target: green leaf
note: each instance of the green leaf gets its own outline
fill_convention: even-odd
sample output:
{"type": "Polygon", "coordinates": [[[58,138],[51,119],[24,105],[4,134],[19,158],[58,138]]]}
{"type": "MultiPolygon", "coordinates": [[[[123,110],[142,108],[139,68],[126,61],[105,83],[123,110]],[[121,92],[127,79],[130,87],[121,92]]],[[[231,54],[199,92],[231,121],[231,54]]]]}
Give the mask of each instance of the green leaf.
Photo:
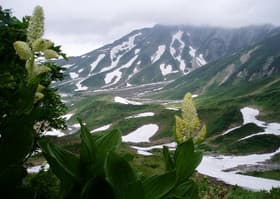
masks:
{"type": "Polygon", "coordinates": [[[115,198],[114,191],[110,184],[102,177],[94,177],[96,178],[91,178],[91,179],[87,181],[82,189],[80,196],[80,198],[85,199],[95,198],[96,199],[104,199],[108,198],[109,199],[113,199],[115,198]]]}
{"type": "Polygon", "coordinates": [[[194,145],[192,139],[190,139],[177,146],[175,153],[175,159],[176,171],[177,181],[180,182],[185,180],[189,178],[194,172],[197,166],[198,166],[202,159],[202,153],[200,152],[195,152],[194,149],[194,145]]]}
{"type": "Polygon", "coordinates": [[[56,145],[49,143],[44,140],[39,140],[38,144],[41,148],[45,157],[50,165],[51,170],[52,170],[57,177],[63,182],[76,182],[80,180],[80,163],[78,158],[72,153],[63,149],[56,145]]]}
{"type": "Polygon", "coordinates": [[[87,164],[94,165],[96,162],[96,150],[97,148],[92,137],[92,136],[87,128],[83,125],[81,120],[78,119],[79,122],[81,127],[81,135],[80,133],[81,140],[80,157],[81,163],[83,164],[87,164]]]}
{"type": "Polygon", "coordinates": [[[115,129],[109,132],[103,133],[102,136],[98,137],[97,136],[96,142],[96,146],[100,153],[105,154],[108,152],[114,151],[119,148],[119,147],[121,143],[121,133],[119,130],[115,129]]]}
{"type": "Polygon", "coordinates": [[[170,151],[169,151],[168,147],[164,146],[163,149],[163,159],[164,157],[166,171],[170,171],[174,169],[175,167],[174,163],[171,157],[170,151]]]}
{"type": "Polygon", "coordinates": [[[176,187],[172,192],[172,198],[181,198],[194,199],[198,199],[199,197],[198,192],[198,188],[196,184],[191,180],[184,182],[176,186],[176,187]]]}
{"type": "Polygon", "coordinates": [[[104,171],[104,165],[108,154],[112,151],[114,151],[119,148],[119,147],[121,143],[121,133],[117,130],[113,130],[113,131],[102,133],[101,136],[93,136],[94,142],[96,146],[96,157],[97,161],[96,164],[95,171],[97,174],[98,175],[103,175],[104,171]]]}
{"type": "Polygon", "coordinates": [[[132,199],[130,198],[139,199],[144,199],[142,184],[138,182],[133,170],[132,169],[126,160],[120,157],[120,156],[113,152],[110,152],[108,156],[105,167],[106,175],[109,181],[112,185],[117,196],[117,198],[122,199],[132,199]]]}
{"type": "Polygon", "coordinates": [[[159,176],[153,176],[149,178],[146,179],[143,183],[144,190],[145,194],[145,199],[158,199],[164,196],[170,192],[173,188],[175,186],[176,180],[176,172],[174,171],[172,171],[159,176]]]}

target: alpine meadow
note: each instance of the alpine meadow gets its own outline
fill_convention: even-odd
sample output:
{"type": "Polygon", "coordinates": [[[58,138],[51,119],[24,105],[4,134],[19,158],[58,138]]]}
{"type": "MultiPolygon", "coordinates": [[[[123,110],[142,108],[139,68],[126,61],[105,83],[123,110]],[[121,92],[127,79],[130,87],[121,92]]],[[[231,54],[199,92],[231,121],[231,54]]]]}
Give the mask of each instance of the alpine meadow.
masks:
{"type": "Polygon", "coordinates": [[[130,2],[126,0],[100,2],[96,1],[42,2],[39,6],[35,0],[27,2],[13,0],[0,3],[0,198],[7,199],[180,199],[280,199],[280,32],[279,2],[273,0],[267,3],[254,0],[235,1],[231,0],[224,2],[217,0],[210,2],[203,0],[197,2],[177,0],[168,3],[163,0],[130,2]],[[34,8],[31,14],[29,8],[34,8]]]}

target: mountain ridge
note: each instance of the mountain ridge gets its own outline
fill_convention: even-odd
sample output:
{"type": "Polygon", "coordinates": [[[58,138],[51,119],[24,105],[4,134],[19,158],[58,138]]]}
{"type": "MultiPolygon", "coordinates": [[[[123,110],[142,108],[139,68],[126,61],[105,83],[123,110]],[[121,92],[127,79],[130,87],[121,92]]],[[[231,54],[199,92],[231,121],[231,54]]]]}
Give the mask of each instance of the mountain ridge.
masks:
{"type": "Polygon", "coordinates": [[[113,42],[95,50],[78,57],[70,57],[68,61],[57,62],[67,68],[67,75],[65,81],[57,85],[61,90],[67,92],[92,90],[99,89],[128,87],[132,85],[138,85],[173,80],[201,67],[207,63],[212,62],[220,58],[261,41],[279,31],[276,27],[268,25],[246,27],[238,29],[231,29],[207,27],[183,26],[169,26],[157,25],[153,27],[135,30],[121,38],[113,42]]]}

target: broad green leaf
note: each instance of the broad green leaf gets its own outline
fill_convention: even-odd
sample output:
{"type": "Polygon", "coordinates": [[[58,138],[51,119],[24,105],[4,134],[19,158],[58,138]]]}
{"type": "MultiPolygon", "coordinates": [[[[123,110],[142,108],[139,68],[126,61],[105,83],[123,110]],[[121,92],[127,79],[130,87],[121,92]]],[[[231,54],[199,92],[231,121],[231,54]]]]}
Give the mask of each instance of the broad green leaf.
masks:
{"type": "Polygon", "coordinates": [[[78,158],[72,153],[59,147],[59,146],[49,143],[44,140],[40,140],[38,143],[42,150],[44,155],[46,158],[49,164],[51,169],[58,178],[62,181],[66,181],[75,182],[79,181],[80,175],[80,163],[78,158]]]}
{"type": "Polygon", "coordinates": [[[170,151],[169,151],[168,147],[164,146],[163,149],[163,159],[164,157],[166,171],[170,171],[174,169],[175,168],[174,163],[171,157],[170,151]]]}
{"type": "Polygon", "coordinates": [[[102,133],[102,136],[94,137],[95,140],[94,140],[96,147],[96,158],[97,160],[95,169],[98,176],[99,175],[103,175],[104,171],[104,167],[105,161],[107,157],[108,153],[111,153],[109,152],[114,151],[120,146],[121,142],[121,133],[117,130],[113,130],[113,131],[102,133]]]}
{"type": "Polygon", "coordinates": [[[174,198],[182,198],[193,199],[197,199],[199,198],[198,193],[198,188],[196,184],[191,180],[188,180],[176,186],[176,187],[172,192],[173,199],[174,198]]]}
{"type": "Polygon", "coordinates": [[[174,188],[176,181],[176,172],[174,171],[172,171],[159,176],[153,176],[149,178],[146,179],[143,183],[143,185],[145,193],[145,199],[158,199],[164,196],[174,188]]]}
{"type": "Polygon", "coordinates": [[[114,151],[115,150],[120,146],[121,142],[121,134],[119,130],[115,129],[113,130],[105,133],[101,136],[96,139],[96,146],[100,153],[104,154],[108,152],[114,151]]]}
{"type": "Polygon", "coordinates": [[[86,182],[82,189],[80,196],[80,198],[85,199],[89,199],[93,198],[98,199],[107,199],[105,198],[111,199],[115,199],[114,191],[110,184],[102,177],[94,177],[96,178],[92,178],[86,182]]]}
{"type": "Polygon", "coordinates": [[[185,142],[177,146],[177,148],[175,152],[175,161],[176,169],[177,181],[180,182],[189,178],[194,172],[197,166],[198,166],[202,159],[202,153],[200,152],[195,152],[194,149],[194,145],[192,139],[190,139],[185,142]]]}
{"type": "Polygon", "coordinates": [[[81,120],[78,119],[79,122],[81,127],[81,135],[80,133],[81,140],[80,157],[80,159],[83,164],[87,164],[94,165],[96,162],[96,144],[95,144],[93,139],[92,136],[87,128],[83,125],[81,120]]]}
{"type": "Polygon", "coordinates": [[[107,178],[112,185],[117,196],[117,198],[122,199],[129,199],[133,198],[138,199],[143,199],[143,191],[142,184],[138,182],[133,170],[132,169],[127,161],[112,151],[108,156],[106,162],[105,169],[107,178]]]}

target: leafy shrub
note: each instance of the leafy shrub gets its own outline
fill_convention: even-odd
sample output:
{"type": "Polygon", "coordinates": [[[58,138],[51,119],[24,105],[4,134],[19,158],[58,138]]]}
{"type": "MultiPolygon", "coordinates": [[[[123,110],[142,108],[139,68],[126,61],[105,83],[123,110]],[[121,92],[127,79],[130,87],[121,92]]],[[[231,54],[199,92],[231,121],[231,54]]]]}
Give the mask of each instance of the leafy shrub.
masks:
{"type": "Polygon", "coordinates": [[[117,198],[122,199],[135,198],[144,199],[177,198],[198,198],[198,190],[197,186],[190,178],[199,164],[202,158],[202,153],[195,150],[192,138],[178,145],[173,156],[165,146],[163,153],[166,169],[165,173],[148,177],[141,179],[125,158],[121,156],[118,152],[121,142],[121,133],[116,130],[104,133],[90,134],[89,130],[80,121],[81,129],[81,148],[79,157],[66,150],[43,139],[39,143],[48,162],[52,171],[61,181],[60,193],[62,198],[117,198]]]}
{"type": "MultiPolygon", "coordinates": [[[[39,62],[38,59],[44,57],[45,53],[44,54],[34,45],[35,41],[28,39],[30,35],[36,36],[36,41],[48,41],[41,38],[43,30],[42,26],[38,29],[37,25],[44,22],[39,20],[37,24],[32,23],[36,17],[35,12],[31,18],[25,18],[21,21],[11,15],[10,10],[3,10],[0,6],[0,41],[1,45],[0,50],[0,138],[0,186],[3,195],[8,195],[12,198],[26,191],[22,189],[22,179],[27,174],[23,164],[31,155],[37,147],[37,140],[47,128],[65,128],[65,121],[60,117],[66,109],[65,105],[61,102],[60,97],[56,94],[56,90],[50,87],[51,81],[56,81],[63,77],[61,68],[47,60],[39,62]],[[41,34],[33,34],[39,31],[41,34]],[[27,39],[29,41],[23,42],[27,39]]],[[[56,52],[56,55],[63,55],[58,47],[51,42],[42,42],[45,43],[45,50],[51,50],[52,53],[56,52]]],[[[50,51],[48,51],[47,56],[46,58],[50,58],[50,51]]],[[[42,10],[39,6],[35,10],[42,10]]],[[[42,11],[40,17],[41,20],[43,18],[42,11]]]]}

